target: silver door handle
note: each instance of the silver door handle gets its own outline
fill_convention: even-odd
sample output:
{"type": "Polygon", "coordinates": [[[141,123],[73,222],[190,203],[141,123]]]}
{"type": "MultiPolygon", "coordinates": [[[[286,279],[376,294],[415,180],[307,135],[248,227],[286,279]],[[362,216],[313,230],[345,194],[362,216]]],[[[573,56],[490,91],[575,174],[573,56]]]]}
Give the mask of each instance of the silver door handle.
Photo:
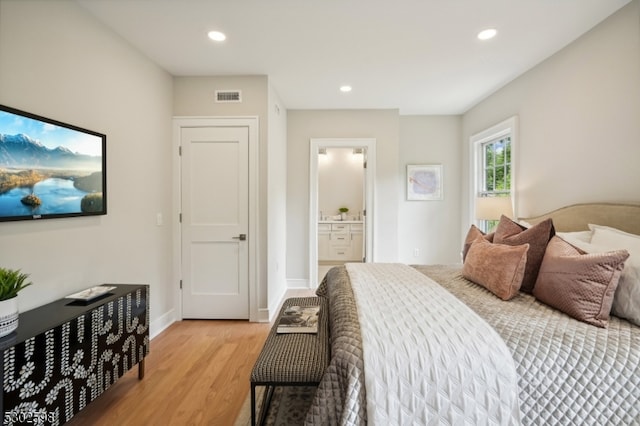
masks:
{"type": "Polygon", "coordinates": [[[232,237],[233,239],[237,239],[241,241],[245,241],[246,239],[246,234],[241,234],[238,236],[232,237]]]}

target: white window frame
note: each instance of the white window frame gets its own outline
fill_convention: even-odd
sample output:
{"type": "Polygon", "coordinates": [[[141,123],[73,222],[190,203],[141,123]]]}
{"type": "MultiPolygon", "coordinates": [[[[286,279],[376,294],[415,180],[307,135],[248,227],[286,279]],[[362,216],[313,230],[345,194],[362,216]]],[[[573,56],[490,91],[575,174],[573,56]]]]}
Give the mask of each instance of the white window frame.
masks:
{"type": "Polygon", "coordinates": [[[483,190],[484,173],[483,166],[483,145],[488,142],[508,137],[510,138],[511,150],[510,163],[511,167],[510,194],[512,200],[513,206],[514,217],[518,217],[516,209],[517,204],[515,194],[516,184],[518,133],[518,120],[517,116],[513,116],[489,128],[475,134],[470,137],[470,163],[471,177],[469,196],[469,223],[477,224],[475,216],[475,202],[479,192],[483,190]]]}

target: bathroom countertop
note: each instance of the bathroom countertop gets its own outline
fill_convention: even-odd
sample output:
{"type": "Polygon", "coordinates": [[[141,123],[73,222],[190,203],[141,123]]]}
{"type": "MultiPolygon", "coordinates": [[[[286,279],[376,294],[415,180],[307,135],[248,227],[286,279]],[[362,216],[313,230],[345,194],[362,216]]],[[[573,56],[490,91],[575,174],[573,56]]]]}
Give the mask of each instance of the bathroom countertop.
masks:
{"type": "Polygon", "coordinates": [[[319,220],[318,223],[323,224],[361,224],[364,222],[361,220],[319,220]]]}

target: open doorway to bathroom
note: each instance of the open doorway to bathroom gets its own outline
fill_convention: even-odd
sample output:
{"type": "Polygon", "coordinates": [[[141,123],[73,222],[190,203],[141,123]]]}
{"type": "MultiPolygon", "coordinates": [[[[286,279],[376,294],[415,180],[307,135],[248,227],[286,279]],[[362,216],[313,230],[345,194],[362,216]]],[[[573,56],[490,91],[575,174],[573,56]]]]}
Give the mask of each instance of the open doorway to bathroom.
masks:
{"type": "Polygon", "coordinates": [[[375,167],[375,139],[312,139],[310,153],[310,255],[309,264],[310,275],[309,282],[311,288],[315,288],[331,267],[349,262],[360,262],[373,261],[373,203],[375,167]]]}

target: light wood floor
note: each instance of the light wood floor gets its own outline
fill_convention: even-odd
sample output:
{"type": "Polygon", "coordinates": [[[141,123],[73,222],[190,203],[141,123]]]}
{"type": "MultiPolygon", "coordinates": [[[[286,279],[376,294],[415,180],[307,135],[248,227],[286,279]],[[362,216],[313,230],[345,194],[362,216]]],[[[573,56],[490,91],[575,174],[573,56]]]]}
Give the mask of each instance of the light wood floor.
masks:
{"type": "MultiPolygon", "coordinates": [[[[98,398],[79,413],[67,424],[71,426],[100,425],[217,425],[224,426],[233,424],[250,389],[249,380],[250,372],[269,332],[271,324],[242,321],[184,320],[173,324],[150,342],[150,355],[146,359],[145,378],[139,381],[137,367],[130,371],[98,398]]],[[[288,292],[286,297],[301,297],[314,295],[310,290],[288,292]]]]}

